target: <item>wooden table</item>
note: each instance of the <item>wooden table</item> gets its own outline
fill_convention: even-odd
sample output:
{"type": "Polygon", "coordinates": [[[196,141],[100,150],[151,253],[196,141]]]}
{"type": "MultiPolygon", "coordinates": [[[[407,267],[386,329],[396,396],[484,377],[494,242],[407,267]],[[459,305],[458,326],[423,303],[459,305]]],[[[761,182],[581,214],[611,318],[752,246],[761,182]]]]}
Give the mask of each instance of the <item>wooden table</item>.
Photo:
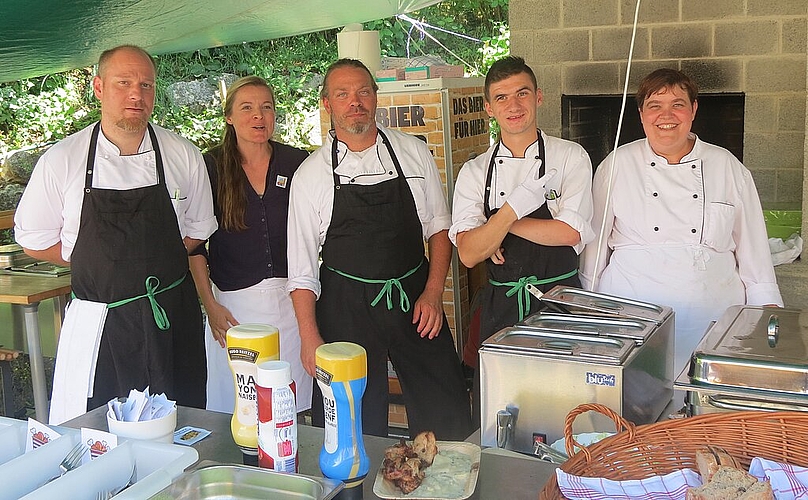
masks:
{"type": "Polygon", "coordinates": [[[14,308],[22,308],[24,315],[24,328],[30,361],[36,419],[46,424],[48,420],[48,396],[43,357],[41,347],[38,314],[39,302],[48,299],[54,299],[57,313],[55,319],[55,330],[59,331],[63,317],[67,298],[71,291],[71,279],[70,274],[58,277],[46,276],[0,274],[0,303],[9,303],[14,308]]]}

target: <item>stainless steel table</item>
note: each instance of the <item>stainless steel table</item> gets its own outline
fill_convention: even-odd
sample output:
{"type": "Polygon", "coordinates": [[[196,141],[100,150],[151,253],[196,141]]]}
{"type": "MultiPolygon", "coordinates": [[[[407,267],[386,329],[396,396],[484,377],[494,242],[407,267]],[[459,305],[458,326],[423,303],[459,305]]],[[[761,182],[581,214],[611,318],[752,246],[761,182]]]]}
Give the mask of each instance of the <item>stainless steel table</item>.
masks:
{"type": "MultiPolygon", "coordinates": [[[[491,452],[484,450],[482,454],[479,474],[476,489],[471,499],[536,499],[538,494],[557,466],[528,457],[506,452],[491,452]]],[[[212,431],[210,435],[193,446],[199,452],[199,461],[213,461],[223,463],[242,463],[242,454],[233,441],[230,431],[230,414],[183,407],[178,407],[177,428],[190,425],[212,431]]],[[[302,425],[298,427],[299,445],[300,473],[320,477],[318,458],[323,439],[323,429],[302,425]]],[[[364,443],[371,462],[370,471],[363,483],[363,499],[378,499],[373,493],[373,484],[383,456],[383,449],[395,443],[396,439],[365,436],[364,443]]],[[[107,408],[101,407],[67,422],[63,425],[76,428],[85,427],[107,430],[105,413],[107,408]]],[[[473,436],[468,440],[473,443],[473,436]]]]}

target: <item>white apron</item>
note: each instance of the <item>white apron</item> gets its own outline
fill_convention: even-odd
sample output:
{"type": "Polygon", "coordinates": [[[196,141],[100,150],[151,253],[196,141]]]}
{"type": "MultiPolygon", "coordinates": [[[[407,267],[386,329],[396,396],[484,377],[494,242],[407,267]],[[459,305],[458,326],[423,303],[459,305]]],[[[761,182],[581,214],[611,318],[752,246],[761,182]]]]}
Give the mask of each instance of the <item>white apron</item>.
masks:
{"type": "Polygon", "coordinates": [[[672,307],[675,312],[675,341],[674,372],[676,377],[689,361],[691,354],[703,336],[710,322],[718,319],[728,306],[745,303],[745,289],[736,269],[735,255],[730,252],[719,253],[706,247],[697,245],[646,246],[621,247],[613,252],[598,286],[599,291],[619,296],[635,298],[643,301],[672,307]]]}
{"type": "MultiPolygon", "coordinates": [[[[300,360],[300,349],[301,343],[293,307],[289,294],[285,290],[286,278],[270,278],[248,288],[234,291],[222,291],[212,284],[214,296],[218,302],[229,310],[239,323],[256,323],[267,324],[277,327],[280,333],[280,359],[290,363],[296,387],[297,412],[309,409],[311,405],[312,379],[305,371],[300,360]]],[[[213,337],[209,322],[206,320],[207,382],[207,409],[232,414],[235,404],[235,393],[233,376],[228,363],[227,353],[213,337]]]]}

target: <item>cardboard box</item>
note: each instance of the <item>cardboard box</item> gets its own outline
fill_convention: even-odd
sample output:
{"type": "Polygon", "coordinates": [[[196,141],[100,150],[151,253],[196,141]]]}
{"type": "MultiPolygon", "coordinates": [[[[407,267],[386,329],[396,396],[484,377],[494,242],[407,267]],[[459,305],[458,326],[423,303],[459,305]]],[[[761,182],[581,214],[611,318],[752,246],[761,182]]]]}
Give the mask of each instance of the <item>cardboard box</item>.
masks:
{"type": "Polygon", "coordinates": [[[377,82],[390,81],[405,80],[405,68],[392,68],[390,69],[381,69],[376,71],[375,78],[377,82]]]}
{"type": "Polygon", "coordinates": [[[427,66],[419,66],[417,67],[409,67],[405,68],[405,80],[417,80],[426,79],[430,78],[430,68],[427,66]]]}
{"type": "Polygon", "coordinates": [[[461,65],[441,65],[437,66],[430,66],[429,70],[430,78],[450,77],[455,78],[460,78],[464,77],[464,67],[461,65]]]}

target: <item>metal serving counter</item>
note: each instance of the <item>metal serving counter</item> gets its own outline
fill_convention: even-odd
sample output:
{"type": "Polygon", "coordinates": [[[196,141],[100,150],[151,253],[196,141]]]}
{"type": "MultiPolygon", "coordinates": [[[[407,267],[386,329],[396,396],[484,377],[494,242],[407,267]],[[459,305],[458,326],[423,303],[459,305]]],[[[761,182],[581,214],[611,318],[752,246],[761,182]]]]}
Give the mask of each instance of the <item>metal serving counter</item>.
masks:
{"type": "MultiPolygon", "coordinates": [[[[501,450],[484,450],[481,456],[480,468],[475,493],[469,498],[476,499],[508,498],[513,499],[537,499],[538,494],[557,466],[530,457],[501,450]]],[[[189,425],[210,430],[212,434],[192,446],[199,452],[199,462],[212,461],[223,463],[242,463],[242,454],[233,441],[230,431],[230,414],[183,407],[178,407],[177,428],[189,425]]],[[[315,476],[321,476],[318,459],[323,440],[323,429],[302,425],[298,429],[299,445],[300,473],[315,476]]],[[[373,492],[373,485],[386,447],[396,443],[396,439],[371,436],[365,436],[364,443],[371,462],[370,471],[363,483],[363,499],[378,499],[373,492]]],[[[104,406],[67,422],[63,425],[76,428],[84,427],[107,430],[104,406]]],[[[479,431],[466,440],[479,444],[479,431]]]]}

